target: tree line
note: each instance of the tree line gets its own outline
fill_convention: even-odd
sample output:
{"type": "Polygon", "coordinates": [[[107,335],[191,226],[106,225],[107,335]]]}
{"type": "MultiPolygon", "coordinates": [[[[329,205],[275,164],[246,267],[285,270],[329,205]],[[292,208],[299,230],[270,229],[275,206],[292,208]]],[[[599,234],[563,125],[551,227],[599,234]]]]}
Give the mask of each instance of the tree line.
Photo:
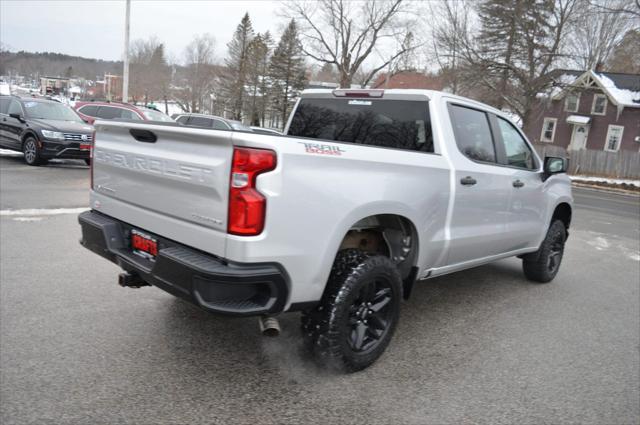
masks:
{"type": "Polygon", "coordinates": [[[311,79],[338,83],[341,87],[366,86],[378,75],[410,70],[435,74],[446,84],[446,90],[480,100],[519,115],[526,126],[539,96],[552,90],[558,83],[555,77],[562,68],[581,70],[593,69],[617,72],[640,73],[640,0],[442,0],[435,3],[403,0],[368,0],[356,2],[345,0],[295,1],[283,3],[281,14],[287,19],[285,29],[277,40],[269,31],[255,32],[248,12],[239,22],[222,60],[215,56],[215,39],[207,34],[195,36],[178,59],[167,58],[163,43],[155,37],[133,41],[130,51],[130,100],[143,103],[153,100],[176,101],[184,111],[218,114],[255,125],[282,127],[298,95],[311,79]]]}

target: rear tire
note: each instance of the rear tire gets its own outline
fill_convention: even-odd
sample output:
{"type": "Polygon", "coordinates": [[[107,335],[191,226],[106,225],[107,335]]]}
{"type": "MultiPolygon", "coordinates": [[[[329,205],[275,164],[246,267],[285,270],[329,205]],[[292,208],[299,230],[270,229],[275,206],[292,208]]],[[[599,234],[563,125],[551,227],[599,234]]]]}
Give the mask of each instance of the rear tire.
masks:
{"type": "Polygon", "coordinates": [[[349,372],[359,371],[373,364],[382,354],[391,340],[399,319],[400,303],[402,295],[402,281],[396,266],[385,256],[370,256],[358,249],[348,249],[339,252],[336,258],[323,296],[319,306],[312,311],[303,313],[302,326],[307,345],[321,365],[349,372]]]}
{"type": "Polygon", "coordinates": [[[23,144],[23,152],[25,161],[28,165],[33,166],[37,166],[43,164],[43,160],[40,155],[40,149],[38,148],[38,144],[36,140],[33,136],[28,136],[25,140],[23,144]]]}
{"type": "Polygon", "coordinates": [[[564,223],[560,220],[555,220],[549,227],[547,234],[540,247],[535,253],[527,254],[523,259],[523,270],[525,275],[529,280],[541,283],[548,283],[555,277],[560,267],[563,255],[566,238],[566,229],[564,223]]]}

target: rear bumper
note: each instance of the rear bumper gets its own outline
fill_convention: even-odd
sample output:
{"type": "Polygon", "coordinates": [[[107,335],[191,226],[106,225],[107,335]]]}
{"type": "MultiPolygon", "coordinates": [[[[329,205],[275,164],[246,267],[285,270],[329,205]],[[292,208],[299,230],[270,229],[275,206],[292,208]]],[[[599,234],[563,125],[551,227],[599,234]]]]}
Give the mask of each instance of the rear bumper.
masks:
{"type": "Polygon", "coordinates": [[[94,211],[88,211],[79,215],[79,221],[82,228],[81,244],[86,248],[117,264],[128,272],[139,274],[144,281],[201,307],[210,312],[229,315],[246,316],[277,313],[283,311],[288,297],[287,275],[279,264],[248,264],[232,263],[153,234],[158,242],[158,254],[154,262],[133,253],[130,247],[130,237],[132,226],[108,216],[94,211]]]}

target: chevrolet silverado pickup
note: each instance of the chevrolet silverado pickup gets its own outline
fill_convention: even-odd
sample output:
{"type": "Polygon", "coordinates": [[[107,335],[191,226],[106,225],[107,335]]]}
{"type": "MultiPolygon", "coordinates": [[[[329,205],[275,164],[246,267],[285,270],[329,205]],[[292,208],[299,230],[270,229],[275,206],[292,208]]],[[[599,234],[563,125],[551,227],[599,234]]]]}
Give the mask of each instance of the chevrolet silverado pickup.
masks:
{"type": "Polygon", "coordinates": [[[181,126],[177,124],[97,121],[91,172],[90,210],[79,215],[83,246],[122,267],[119,284],[131,287],[153,285],[215,314],[260,317],[266,330],[276,327],[278,313],[302,311],[302,335],[317,360],[347,371],[359,371],[376,361],[389,343],[400,318],[401,299],[407,299],[415,282],[514,256],[522,259],[525,278],[542,283],[551,281],[559,271],[572,214],[572,195],[564,157],[540,159],[522,132],[502,112],[475,101],[441,92],[417,90],[339,90],[309,90],[300,95],[282,136],[181,126]]]}

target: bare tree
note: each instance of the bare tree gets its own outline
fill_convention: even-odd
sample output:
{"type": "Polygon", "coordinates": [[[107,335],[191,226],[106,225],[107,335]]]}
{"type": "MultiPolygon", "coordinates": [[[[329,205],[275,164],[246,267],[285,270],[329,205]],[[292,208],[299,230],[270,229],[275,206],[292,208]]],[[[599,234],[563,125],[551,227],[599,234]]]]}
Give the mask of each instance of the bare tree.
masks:
{"type": "Polygon", "coordinates": [[[476,96],[482,100],[500,107],[504,106],[521,117],[525,127],[531,120],[531,115],[537,102],[539,93],[545,92],[553,82],[551,77],[558,63],[566,54],[566,37],[576,19],[575,9],[579,0],[557,0],[553,2],[542,0],[514,0],[510,8],[500,8],[500,0],[484,0],[480,5],[491,3],[496,5],[493,10],[479,15],[479,28],[465,33],[463,29],[453,40],[459,44],[461,65],[457,68],[463,71],[466,80],[482,87],[487,98],[476,96]],[[510,44],[512,49],[508,55],[506,47],[510,44]]]}
{"type": "Polygon", "coordinates": [[[134,41],[130,49],[130,95],[134,103],[136,103],[142,100],[146,103],[150,101],[162,99],[166,97],[171,76],[170,69],[167,63],[164,51],[164,45],[157,40],[154,36],[146,40],[140,39],[134,41]]]}
{"type": "Polygon", "coordinates": [[[622,39],[625,33],[634,26],[638,26],[639,17],[627,13],[623,13],[619,10],[625,9],[630,2],[626,0],[581,0],[576,10],[576,15],[580,24],[574,26],[573,31],[569,34],[568,43],[568,53],[570,57],[570,63],[579,69],[595,69],[607,62],[615,47],[622,39]]]}
{"type": "Polygon", "coordinates": [[[640,46],[640,27],[628,31],[620,42],[616,46],[607,65],[607,70],[613,72],[640,74],[640,55],[638,52],[638,46],[640,46]]]}
{"type": "Polygon", "coordinates": [[[465,80],[462,69],[464,58],[463,48],[466,44],[466,40],[470,40],[470,17],[472,13],[470,4],[466,1],[459,1],[445,0],[445,1],[429,3],[429,15],[436,18],[432,26],[431,43],[431,52],[430,56],[434,57],[440,68],[440,73],[444,77],[447,86],[454,94],[459,93],[461,86],[465,80]]]}
{"type": "Polygon", "coordinates": [[[197,112],[202,109],[204,96],[208,95],[214,80],[215,75],[214,56],[215,39],[210,34],[204,34],[195,37],[185,49],[185,77],[184,86],[177,92],[176,101],[182,109],[186,111],[197,112]]]}
{"type": "MultiPolygon", "coordinates": [[[[340,76],[340,86],[349,88],[354,76],[374,51],[374,47],[387,39],[394,38],[406,39],[406,26],[398,24],[410,10],[406,3],[401,0],[368,0],[361,2],[351,2],[347,0],[335,0],[303,1],[285,2],[286,14],[297,21],[301,28],[304,54],[322,63],[334,65],[340,76]]],[[[386,67],[391,62],[416,46],[405,44],[401,44],[382,64],[371,69],[364,81],[365,85],[378,72],[386,67]]]]}

